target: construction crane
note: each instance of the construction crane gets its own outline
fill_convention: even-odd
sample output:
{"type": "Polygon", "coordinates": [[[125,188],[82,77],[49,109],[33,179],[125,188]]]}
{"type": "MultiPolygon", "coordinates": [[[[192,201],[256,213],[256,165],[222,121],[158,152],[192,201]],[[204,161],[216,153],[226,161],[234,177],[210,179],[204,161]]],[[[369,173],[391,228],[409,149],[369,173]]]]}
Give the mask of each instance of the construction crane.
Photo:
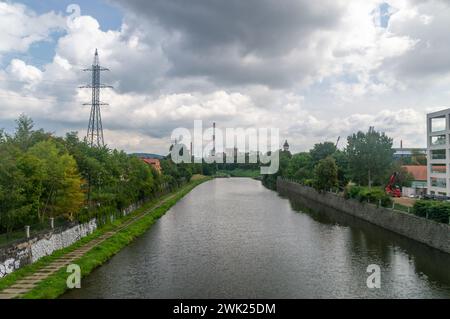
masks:
{"type": "Polygon", "coordinates": [[[340,141],[340,136],[338,136],[335,146],[336,150],[337,149],[339,141],[340,141]]]}
{"type": "Polygon", "coordinates": [[[401,197],[402,195],[402,193],[399,186],[396,184],[398,179],[398,173],[396,172],[394,172],[391,176],[389,180],[389,182],[385,188],[386,193],[393,197],[401,197]]]}

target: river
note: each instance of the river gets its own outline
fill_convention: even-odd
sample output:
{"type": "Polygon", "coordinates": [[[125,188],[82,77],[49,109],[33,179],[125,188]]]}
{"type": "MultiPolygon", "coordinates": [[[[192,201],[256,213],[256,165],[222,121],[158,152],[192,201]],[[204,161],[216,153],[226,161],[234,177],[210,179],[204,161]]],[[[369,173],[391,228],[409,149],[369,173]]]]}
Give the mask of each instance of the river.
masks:
{"type": "Polygon", "coordinates": [[[259,181],[243,178],[223,178],[206,182],[197,187],[176,204],[142,236],[114,256],[111,260],[82,280],[82,288],[70,291],[61,298],[450,298],[450,256],[426,246],[339,212],[324,208],[318,208],[314,211],[303,209],[300,202],[280,197],[276,192],[266,189],[259,181]],[[366,282],[368,276],[367,267],[371,264],[377,264],[381,270],[381,287],[369,289],[366,282]]]}

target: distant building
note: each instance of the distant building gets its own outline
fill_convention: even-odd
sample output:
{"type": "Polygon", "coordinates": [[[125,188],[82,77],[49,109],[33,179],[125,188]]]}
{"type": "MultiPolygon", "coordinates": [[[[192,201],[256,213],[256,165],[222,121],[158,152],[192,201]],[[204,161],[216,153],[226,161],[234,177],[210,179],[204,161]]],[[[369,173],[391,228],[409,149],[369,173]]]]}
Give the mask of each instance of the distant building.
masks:
{"type": "Polygon", "coordinates": [[[450,145],[449,141],[450,135],[450,109],[446,109],[444,110],[427,114],[427,153],[428,157],[427,168],[427,176],[428,194],[450,196],[450,173],[449,169],[450,159],[450,145]]]}
{"type": "Polygon", "coordinates": [[[394,156],[393,154],[394,159],[401,159],[410,158],[414,155],[419,154],[426,155],[427,153],[427,149],[425,148],[405,148],[401,147],[399,148],[393,148],[394,152],[394,156]]]}
{"type": "Polygon", "coordinates": [[[288,152],[289,150],[289,145],[286,139],[285,142],[283,145],[283,151],[288,152]]]}
{"type": "Polygon", "coordinates": [[[160,164],[160,160],[159,159],[151,158],[141,158],[141,160],[150,165],[159,173],[161,173],[162,169],[160,164]]]}

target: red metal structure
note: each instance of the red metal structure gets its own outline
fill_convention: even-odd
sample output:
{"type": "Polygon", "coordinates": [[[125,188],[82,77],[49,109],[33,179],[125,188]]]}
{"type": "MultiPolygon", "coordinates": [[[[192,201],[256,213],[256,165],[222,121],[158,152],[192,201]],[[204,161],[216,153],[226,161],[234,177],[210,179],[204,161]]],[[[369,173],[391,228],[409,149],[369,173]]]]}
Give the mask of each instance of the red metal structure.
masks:
{"type": "Polygon", "coordinates": [[[394,172],[391,176],[388,184],[385,188],[385,191],[390,195],[393,197],[401,197],[402,194],[399,186],[397,185],[396,185],[398,173],[396,172],[394,172]]]}

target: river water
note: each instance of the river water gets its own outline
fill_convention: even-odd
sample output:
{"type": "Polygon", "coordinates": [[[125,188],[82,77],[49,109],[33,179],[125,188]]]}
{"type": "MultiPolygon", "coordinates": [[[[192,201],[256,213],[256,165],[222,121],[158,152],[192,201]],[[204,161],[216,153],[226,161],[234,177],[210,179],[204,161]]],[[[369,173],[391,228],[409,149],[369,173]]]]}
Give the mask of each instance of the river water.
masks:
{"type": "Polygon", "coordinates": [[[224,178],[206,182],[197,187],[182,199],[143,235],[82,281],[82,288],[73,290],[65,294],[62,298],[450,298],[450,256],[342,213],[319,207],[313,211],[304,208],[300,202],[280,197],[276,192],[266,189],[259,181],[243,178],[224,178]],[[381,287],[369,289],[366,282],[369,275],[366,268],[371,264],[379,265],[381,272],[381,287]]]}

